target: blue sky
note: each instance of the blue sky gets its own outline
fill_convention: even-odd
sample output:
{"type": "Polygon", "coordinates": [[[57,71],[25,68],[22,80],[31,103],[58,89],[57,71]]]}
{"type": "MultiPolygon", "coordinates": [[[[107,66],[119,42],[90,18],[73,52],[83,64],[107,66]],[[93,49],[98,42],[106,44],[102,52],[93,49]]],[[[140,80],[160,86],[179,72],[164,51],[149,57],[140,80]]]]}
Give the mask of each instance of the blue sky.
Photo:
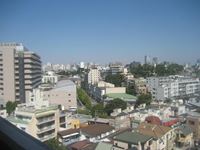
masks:
{"type": "Polygon", "coordinates": [[[197,58],[200,58],[200,0],[109,0],[14,0],[0,0],[0,42],[22,42],[25,46],[41,55],[42,59],[44,63],[49,61],[53,63],[70,63],[82,61],[91,61],[99,63],[104,63],[114,61],[121,61],[125,63],[132,61],[143,61],[144,55],[156,56],[163,60],[167,60],[181,63],[190,62],[195,62],[197,58]]]}

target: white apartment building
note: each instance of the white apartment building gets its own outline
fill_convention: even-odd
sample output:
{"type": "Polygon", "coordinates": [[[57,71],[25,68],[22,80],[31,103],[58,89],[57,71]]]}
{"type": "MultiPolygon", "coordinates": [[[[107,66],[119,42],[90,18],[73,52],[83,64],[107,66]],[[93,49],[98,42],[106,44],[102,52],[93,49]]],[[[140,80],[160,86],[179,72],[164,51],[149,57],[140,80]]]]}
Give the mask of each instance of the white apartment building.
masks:
{"type": "Polygon", "coordinates": [[[147,87],[148,89],[151,93],[153,98],[157,100],[164,100],[168,98],[183,97],[196,94],[200,89],[200,83],[199,79],[195,78],[196,79],[188,77],[180,76],[174,75],[176,76],[160,77],[151,77],[147,78],[147,87]]]}
{"type": "Polygon", "coordinates": [[[100,72],[97,68],[93,68],[91,69],[90,69],[89,73],[87,75],[87,83],[91,85],[97,84],[99,82],[100,78],[100,72]]]}
{"type": "Polygon", "coordinates": [[[3,101],[4,105],[7,101],[14,101],[25,102],[26,97],[28,93],[32,91],[32,89],[38,87],[39,84],[40,86],[41,80],[41,63],[40,56],[39,56],[33,52],[27,51],[29,50],[20,43],[0,43],[0,101],[3,101]]]}
{"type": "Polygon", "coordinates": [[[54,105],[56,106],[43,107],[39,109],[35,109],[34,106],[20,105],[22,106],[18,106],[15,111],[15,114],[16,115],[7,117],[7,120],[21,129],[32,136],[43,142],[56,137],[59,129],[60,123],[60,115],[59,111],[58,106],[54,105]]]}
{"type": "Polygon", "coordinates": [[[94,85],[90,86],[90,90],[89,90],[91,95],[97,100],[102,100],[104,95],[114,93],[126,93],[126,88],[124,87],[115,87],[115,85],[107,82],[101,81],[96,85],[94,85]]]}
{"type": "Polygon", "coordinates": [[[44,105],[48,104],[47,103],[51,104],[55,104],[60,105],[64,107],[64,109],[77,108],[76,89],[76,84],[69,80],[61,80],[60,82],[59,80],[55,86],[43,85],[42,84],[39,88],[32,90],[34,91],[30,94],[28,99],[30,103],[33,103],[39,106],[44,105]]]}
{"type": "Polygon", "coordinates": [[[47,83],[56,84],[58,81],[58,75],[56,75],[53,71],[49,71],[45,73],[42,77],[42,83],[47,83]]]}

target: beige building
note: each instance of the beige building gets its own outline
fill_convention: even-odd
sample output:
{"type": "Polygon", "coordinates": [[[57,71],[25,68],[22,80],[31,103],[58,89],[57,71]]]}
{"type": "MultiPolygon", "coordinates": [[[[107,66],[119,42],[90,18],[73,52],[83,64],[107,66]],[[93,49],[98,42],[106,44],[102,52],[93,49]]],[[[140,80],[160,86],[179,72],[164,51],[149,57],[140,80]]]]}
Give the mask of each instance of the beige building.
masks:
{"type": "Polygon", "coordinates": [[[55,106],[44,107],[39,109],[36,109],[32,106],[20,105],[22,106],[18,106],[15,111],[15,115],[13,116],[8,117],[7,120],[29,134],[43,142],[56,137],[60,126],[60,115],[59,111],[58,106],[55,105],[55,106]]]}
{"type": "Polygon", "coordinates": [[[139,79],[135,79],[135,83],[136,93],[139,94],[147,94],[147,88],[146,83],[146,79],[142,78],[137,78],[139,79]]]}
{"type": "Polygon", "coordinates": [[[32,52],[31,52],[21,44],[17,43],[1,43],[0,46],[0,101],[5,104],[8,101],[14,101],[25,102],[26,97],[29,92],[33,90],[32,89],[37,87],[41,82],[41,63],[40,56],[32,52]]]}
{"type": "Polygon", "coordinates": [[[44,85],[39,87],[39,88],[32,90],[34,91],[30,94],[28,99],[30,103],[34,103],[35,106],[40,105],[38,106],[45,105],[48,103],[51,104],[55,104],[64,106],[64,109],[75,109],[77,108],[76,89],[76,84],[69,80],[61,80],[60,82],[59,80],[55,86],[48,86],[44,85]]]}
{"type": "Polygon", "coordinates": [[[98,83],[100,79],[100,71],[96,68],[92,68],[94,69],[90,69],[89,73],[87,75],[87,83],[92,85],[98,83]]]}

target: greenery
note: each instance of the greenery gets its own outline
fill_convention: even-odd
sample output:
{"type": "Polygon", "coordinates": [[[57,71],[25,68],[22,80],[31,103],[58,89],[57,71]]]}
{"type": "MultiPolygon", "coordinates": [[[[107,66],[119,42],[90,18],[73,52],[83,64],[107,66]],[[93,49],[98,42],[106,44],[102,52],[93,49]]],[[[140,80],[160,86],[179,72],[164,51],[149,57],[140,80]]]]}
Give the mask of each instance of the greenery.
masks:
{"type": "Polygon", "coordinates": [[[16,106],[17,108],[17,102],[15,101],[16,102],[8,101],[6,104],[6,110],[9,116],[13,111],[14,113],[16,106]]]}
{"type": "Polygon", "coordinates": [[[136,103],[136,107],[140,105],[140,104],[144,104],[145,102],[146,105],[150,105],[152,100],[152,98],[151,94],[143,94],[139,95],[137,100],[136,103]]]}
{"type": "Polygon", "coordinates": [[[56,139],[51,139],[46,142],[46,143],[48,146],[49,147],[53,150],[67,150],[67,149],[63,144],[59,143],[60,142],[56,139]]]}
{"type": "Polygon", "coordinates": [[[129,85],[131,86],[127,86],[126,89],[126,93],[132,95],[136,95],[136,93],[137,95],[136,90],[134,85],[129,85]]]}
{"type": "Polygon", "coordinates": [[[109,74],[105,77],[105,81],[113,84],[117,87],[121,87],[123,82],[125,81],[125,79],[124,75],[119,74],[111,75],[113,74],[109,74]]]}
{"type": "Polygon", "coordinates": [[[91,113],[92,117],[99,116],[97,117],[103,118],[107,118],[108,117],[107,114],[104,109],[105,109],[103,104],[101,103],[97,104],[92,107],[91,113]]]}
{"type": "Polygon", "coordinates": [[[122,110],[126,109],[127,105],[128,104],[124,101],[118,98],[115,99],[110,101],[109,100],[108,105],[107,103],[104,109],[105,111],[109,116],[113,111],[113,110],[117,108],[121,108],[122,110]]]}
{"type": "Polygon", "coordinates": [[[79,109],[78,108],[77,113],[80,114],[90,115],[90,111],[86,109],[79,109]]]}
{"type": "Polygon", "coordinates": [[[77,88],[77,92],[78,98],[83,104],[87,109],[91,110],[92,106],[91,99],[87,93],[81,88],[77,88]]]}
{"type": "Polygon", "coordinates": [[[180,74],[184,69],[185,68],[181,65],[173,63],[170,64],[166,63],[161,63],[163,64],[159,64],[154,67],[153,65],[146,64],[142,65],[140,64],[135,66],[131,66],[130,64],[130,69],[129,67],[131,73],[135,75],[135,77],[148,77],[156,75],[159,76],[167,76],[171,75],[180,74]]]}

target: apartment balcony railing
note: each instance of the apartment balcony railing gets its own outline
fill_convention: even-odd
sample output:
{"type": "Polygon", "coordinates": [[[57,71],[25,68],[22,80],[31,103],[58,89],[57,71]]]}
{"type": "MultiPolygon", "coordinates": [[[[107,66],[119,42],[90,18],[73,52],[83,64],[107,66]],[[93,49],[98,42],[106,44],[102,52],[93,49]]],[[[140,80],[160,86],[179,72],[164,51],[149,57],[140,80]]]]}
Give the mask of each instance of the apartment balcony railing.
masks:
{"type": "Polygon", "coordinates": [[[48,117],[50,118],[38,119],[37,125],[38,125],[49,122],[54,121],[55,121],[55,118],[53,117],[48,117]]]}
{"type": "Polygon", "coordinates": [[[40,134],[51,130],[55,129],[55,126],[53,125],[51,126],[49,126],[38,130],[37,133],[38,134],[40,134]]]}
{"type": "Polygon", "coordinates": [[[40,141],[29,135],[25,132],[21,130],[6,120],[0,117],[0,137],[1,149],[12,150],[51,150],[49,147],[40,141]]]}

